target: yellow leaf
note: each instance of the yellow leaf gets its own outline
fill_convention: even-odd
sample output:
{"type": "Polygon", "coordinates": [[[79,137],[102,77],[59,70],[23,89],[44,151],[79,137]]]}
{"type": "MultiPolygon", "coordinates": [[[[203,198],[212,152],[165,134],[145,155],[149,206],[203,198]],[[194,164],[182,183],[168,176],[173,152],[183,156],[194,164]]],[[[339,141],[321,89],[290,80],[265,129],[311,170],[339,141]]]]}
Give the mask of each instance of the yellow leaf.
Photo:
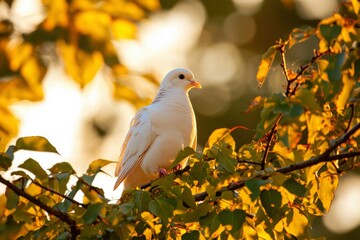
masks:
{"type": "Polygon", "coordinates": [[[256,77],[259,83],[258,85],[259,89],[264,83],[268,74],[272,64],[275,58],[277,49],[277,46],[271,46],[267,51],[262,57],[258,70],[256,77]]]}
{"type": "Polygon", "coordinates": [[[64,63],[66,73],[69,75],[83,87],[93,79],[103,63],[103,59],[100,52],[91,52],[93,53],[86,52],[80,49],[76,46],[72,44],[68,44],[63,41],[59,41],[58,44],[64,63]]]}
{"type": "Polygon", "coordinates": [[[17,45],[13,47],[9,48],[7,54],[10,62],[10,66],[11,70],[16,71],[20,69],[20,68],[24,63],[26,61],[30,58],[33,53],[33,47],[31,44],[27,43],[22,43],[24,44],[17,45]]]}
{"type": "Polygon", "coordinates": [[[233,150],[235,149],[235,142],[231,135],[230,136],[231,130],[232,129],[225,128],[221,128],[213,131],[208,140],[204,149],[205,152],[209,149],[214,145],[220,142],[224,142],[230,144],[228,145],[232,146],[233,150]]]}
{"type": "Polygon", "coordinates": [[[114,17],[116,17],[134,20],[139,20],[145,17],[145,13],[141,6],[136,3],[129,1],[107,1],[102,4],[101,9],[103,11],[109,14],[114,17]]]}
{"type": "Polygon", "coordinates": [[[136,25],[132,22],[125,20],[119,19],[117,20],[112,22],[112,32],[115,39],[130,39],[135,38],[137,30],[137,29],[136,25]]]}
{"type": "Polygon", "coordinates": [[[308,223],[308,219],[296,208],[292,208],[292,213],[293,215],[291,221],[286,225],[285,226],[286,231],[295,236],[298,237],[302,235],[306,229],[306,227],[308,223]]]}
{"type": "Polygon", "coordinates": [[[45,8],[44,8],[47,12],[45,15],[48,17],[43,21],[43,26],[45,30],[50,31],[57,27],[58,26],[65,27],[67,26],[69,21],[68,16],[69,7],[67,1],[65,0],[55,0],[57,1],[49,0],[42,0],[43,3],[45,8]]]}
{"type": "Polygon", "coordinates": [[[156,10],[160,8],[160,4],[159,0],[138,0],[137,2],[147,9],[151,11],[152,11],[156,10]]]}
{"type": "Polygon", "coordinates": [[[80,33],[91,36],[92,37],[97,40],[104,40],[102,41],[109,39],[110,35],[110,31],[111,17],[107,14],[102,12],[90,10],[90,11],[81,12],[75,16],[74,23],[75,27],[80,33]]]}
{"type": "Polygon", "coordinates": [[[17,135],[19,122],[17,118],[12,114],[8,107],[8,103],[4,100],[0,98],[0,148],[0,152],[5,152],[6,147],[10,140],[17,135]]]}
{"type": "Polygon", "coordinates": [[[42,190],[41,188],[33,183],[31,183],[25,190],[25,192],[32,196],[37,196],[41,194],[42,190]]]}
{"type": "Polygon", "coordinates": [[[342,115],[343,115],[343,112],[349,99],[353,89],[354,89],[355,85],[356,84],[354,80],[350,78],[349,77],[347,74],[343,74],[342,80],[343,84],[343,87],[340,94],[339,93],[337,100],[336,98],[335,103],[337,107],[337,112],[342,115]]]}
{"type": "Polygon", "coordinates": [[[360,9],[360,4],[358,0],[351,0],[354,10],[355,14],[358,14],[360,9]]]}
{"type": "Polygon", "coordinates": [[[334,192],[336,189],[338,185],[339,180],[337,175],[332,175],[328,176],[320,177],[319,182],[320,180],[318,195],[321,201],[323,206],[326,211],[329,211],[331,204],[332,201],[334,197],[334,192]]]}

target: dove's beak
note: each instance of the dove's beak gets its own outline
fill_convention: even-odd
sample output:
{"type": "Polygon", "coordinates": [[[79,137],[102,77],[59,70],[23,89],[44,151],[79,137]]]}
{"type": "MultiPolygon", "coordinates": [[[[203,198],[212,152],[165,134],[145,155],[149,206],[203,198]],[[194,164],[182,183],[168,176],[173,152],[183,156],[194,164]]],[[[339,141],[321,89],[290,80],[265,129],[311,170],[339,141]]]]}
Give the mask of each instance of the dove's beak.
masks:
{"type": "Polygon", "coordinates": [[[202,87],[200,83],[193,79],[190,79],[190,83],[193,87],[201,89],[202,87]]]}

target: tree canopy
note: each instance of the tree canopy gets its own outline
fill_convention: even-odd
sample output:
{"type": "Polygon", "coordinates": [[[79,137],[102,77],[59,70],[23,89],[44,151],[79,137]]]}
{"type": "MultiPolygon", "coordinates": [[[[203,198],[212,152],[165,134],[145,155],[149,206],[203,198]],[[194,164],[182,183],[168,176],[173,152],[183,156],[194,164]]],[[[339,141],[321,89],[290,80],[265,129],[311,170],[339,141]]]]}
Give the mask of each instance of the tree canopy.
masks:
{"type": "MultiPolygon", "coordinates": [[[[84,174],[78,175],[68,162],[57,163],[48,170],[43,169],[33,158],[27,160],[11,173],[14,180],[10,181],[0,175],[0,182],[7,186],[6,193],[0,197],[0,230],[8,238],[53,239],[211,239],[292,239],[309,237],[309,229],[315,217],[324,215],[330,208],[340,176],[359,167],[360,115],[358,110],[360,65],[359,35],[359,15],[360,5],[357,0],[343,1],[333,15],[319,22],[316,27],[303,27],[294,29],[287,38],[278,40],[262,57],[256,77],[260,88],[266,80],[275,58],[279,58],[285,80],[284,91],[265,97],[255,97],[245,112],[261,110],[256,132],[251,142],[238,146],[231,134],[235,131],[246,130],[246,126],[216,129],[209,137],[204,150],[200,152],[188,147],[181,151],[174,162],[174,166],[184,158],[189,157],[188,165],[180,170],[132,190],[126,191],[117,203],[112,203],[105,197],[102,189],[91,185],[97,174],[103,174],[102,167],[114,163],[108,160],[98,159],[92,162],[84,174]],[[302,63],[287,62],[286,55],[295,46],[300,47],[311,38],[318,40],[317,48],[313,50],[313,57],[302,63]],[[79,191],[85,195],[81,202],[73,199],[79,191]],[[76,179],[75,185],[68,186],[69,179],[76,179]]],[[[65,1],[43,1],[48,10],[48,15],[35,32],[22,35],[23,40],[14,48],[8,47],[10,33],[1,35],[1,50],[7,60],[0,64],[2,76],[10,76],[10,80],[0,82],[2,107],[7,114],[0,123],[0,134],[6,139],[14,135],[14,125],[10,125],[12,117],[5,104],[14,99],[41,99],[41,82],[45,69],[42,61],[34,52],[37,46],[46,40],[37,38],[37,30],[41,32],[60,49],[66,71],[82,86],[93,78],[94,70],[104,63],[116,73],[126,74],[125,67],[118,62],[109,39],[109,25],[112,29],[111,36],[126,37],[133,34],[132,21],[142,19],[148,11],[158,8],[157,1],[101,1],[93,6],[90,1],[65,1]],[[94,25],[91,29],[86,28],[88,20],[94,25]],[[70,11],[69,4],[76,6],[70,11]],[[123,5],[114,7],[115,2],[123,5]]],[[[42,136],[18,138],[16,144],[8,147],[0,154],[0,171],[9,172],[16,152],[20,150],[47,151],[57,153],[56,148],[42,136]]]]}

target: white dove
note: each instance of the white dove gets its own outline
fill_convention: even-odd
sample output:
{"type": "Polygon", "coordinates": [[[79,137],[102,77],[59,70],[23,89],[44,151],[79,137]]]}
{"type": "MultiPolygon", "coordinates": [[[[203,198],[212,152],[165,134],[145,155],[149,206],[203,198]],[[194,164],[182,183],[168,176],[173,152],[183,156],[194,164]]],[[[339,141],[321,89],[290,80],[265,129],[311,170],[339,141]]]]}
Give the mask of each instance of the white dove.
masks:
{"type": "Polygon", "coordinates": [[[165,77],[160,86],[159,92],[151,104],[139,110],[131,122],[129,131],[124,141],[116,168],[115,174],[118,178],[114,186],[114,191],[124,181],[124,189],[130,188],[144,184],[154,179],[159,174],[165,174],[168,169],[180,150],[187,146],[190,146],[195,149],[197,144],[197,135],[195,115],[187,92],[192,88],[201,88],[200,83],[195,80],[193,74],[189,69],[178,68],[169,72],[165,77]]]}

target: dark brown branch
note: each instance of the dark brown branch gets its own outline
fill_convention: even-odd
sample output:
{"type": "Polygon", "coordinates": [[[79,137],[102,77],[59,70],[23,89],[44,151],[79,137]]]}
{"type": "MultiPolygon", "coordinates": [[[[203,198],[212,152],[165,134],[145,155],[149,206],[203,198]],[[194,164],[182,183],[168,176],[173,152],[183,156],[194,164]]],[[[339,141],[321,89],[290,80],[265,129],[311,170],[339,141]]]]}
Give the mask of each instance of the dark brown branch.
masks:
{"type": "Polygon", "coordinates": [[[72,219],[66,214],[60,211],[58,211],[50,207],[39,200],[20,189],[10,182],[5,179],[0,175],[0,182],[4,184],[18,195],[23,197],[47,212],[47,213],[56,217],[65,222],[70,226],[71,230],[71,239],[75,240],[78,235],[80,234],[80,230],[78,229],[76,225],[76,221],[72,219]]]}
{"type": "MultiPolygon", "coordinates": [[[[348,140],[356,131],[360,129],[360,122],[352,128],[347,132],[340,137],[336,139],[331,142],[329,148],[323,153],[316,157],[311,158],[308,160],[281,168],[277,169],[276,172],[286,174],[291,172],[297,170],[303,169],[317,164],[323,162],[328,162],[332,161],[351,157],[360,156],[360,152],[356,152],[346,153],[330,156],[330,153],[334,150],[341,144],[348,140]]],[[[232,191],[236,190],[245,186],[246,181],[253,179],[268,179],[272,175],[262,175],[247,179],[245,179],[240,181],[234,182],[225,187],[224,187],[216,192],[216,196],[221,196],[221,193],[225,191],[232,191]]],[[[208,192],[202,192],[194,195],[195,201],[203,201],[208,196],[208,192]]]]}
{"type": "Polygon", "coordinates": [[[283,115],[281,112],[276,120],[276,121],[273,126],[270,132],[267,137],[267,143],[263,155],[261,163],[261,170],[264,170],[265,168],[266,160],[268,156],[268,154],[270,150],[271,144],[273,140],[274,135],[275,135],[278,124],[281,119],[283,115]]]}

